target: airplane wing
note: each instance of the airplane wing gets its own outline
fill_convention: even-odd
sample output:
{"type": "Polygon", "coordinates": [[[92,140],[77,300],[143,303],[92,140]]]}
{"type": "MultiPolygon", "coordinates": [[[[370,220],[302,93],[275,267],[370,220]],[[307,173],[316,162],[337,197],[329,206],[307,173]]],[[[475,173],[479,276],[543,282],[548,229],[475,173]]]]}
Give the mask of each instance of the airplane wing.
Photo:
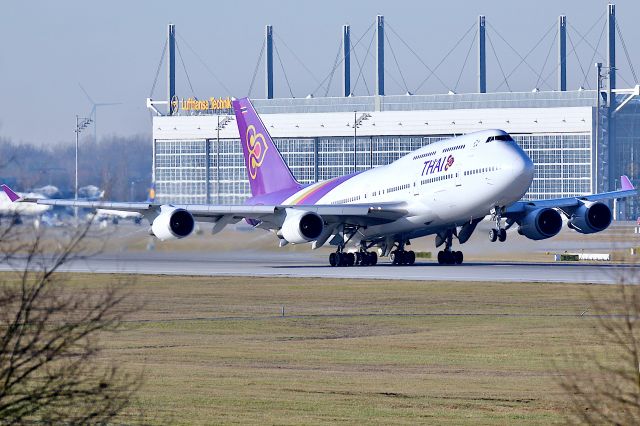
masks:
{"type": "MultiPolygon", "coordinates": [[[[375,204],[319,205],[213,205],[187,204],[171,204],[172,207],[188,211],[199,222],[222,222],[226,224],[235,223],[243,219],[265,222],[264,228],[276,228],[282,225],[286,210],[292,209],[315,213],[321,216],[327,224],[344,224],[367,226],[392,222],[408,214],[404,203],[379,203],[375,204]]],[[[103,209],[127,212],[136,212],[141,214],[151,222],[160,212],[162,205],[157,203],[141,202],[111,202],[76,200],[50,199],[35,199],[23,198],[14,193],[8,186],[2,184],[2,188],[12,201],[29,202],[54,206],[76,207],[91,209],[103,209]]]]}
{"type": "Polygon", "coordinates": [[[625,198],[639,195],[638,191],[631,183],[628,177],[623,175],[621,178],[621,189],[614,191],[584,196],[579,196],[566,198],[550,199],[530,201],[520,201],[515,203],[508,207],[503,215],[508,218],[517,217],[525,213],[532,208],[553,208],[563,210],[570,210],[580,206],[584,201],[591,202],[602,201],[612,199],[625,198]]]}

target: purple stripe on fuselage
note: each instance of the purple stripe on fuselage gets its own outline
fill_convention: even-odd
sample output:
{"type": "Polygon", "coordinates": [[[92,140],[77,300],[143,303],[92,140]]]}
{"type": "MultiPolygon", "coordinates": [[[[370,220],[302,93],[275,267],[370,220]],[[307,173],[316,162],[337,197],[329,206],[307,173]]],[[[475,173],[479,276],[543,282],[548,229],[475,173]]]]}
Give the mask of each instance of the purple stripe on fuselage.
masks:
{"type": "MultiPolygon", "coordinates": [[[[252,197],[246,200],[244,204],[247,205],[283,205],[284,201],[290,198],[300,191],[300,190],[294,188],[292,189],[287,189],[275,192],[252,197]]],[[[313,205],[332,190],[348,180],[363,172],[356,172],[351,174],[346,175],[327,181],[318,189],[302,201],[302,203],[297,205],[313,205]]],[[[248,224],[255,226],[261,222],[252,219],[244,219],[248,224]]],[[[309,187],[316,184],[311,184],[302,189],[302,192],[309,187]]]]}
{"type": "Polygon", "coordinates": [[[323,197],[343,183],[362,172],[357,172],[338,177],[328,181],[323,185],[304,198],[298,205],[312,205],[317,203],[323,197]]]}
{"type": "Polygon", "coordinates": [[[292,196],[301,189],[296,188],[292,188],[274,192],[260,195],[247,199],[244,204],[247,205],[282,205],[284,201],[292,196]]]}
{"type": "MultiPolygon", "coordinates": [[[[249,198],[245,202],[246,205],[282,205],[284,201],[290,198],[300,191],[304,191],[316,183],[306,186],[301,190],[295,188],[287,189],[271,193],[261,195],[249,198]]],[[[314,189],[312,193],[305,198],[299,205],[311,205],[317,203],[319,200],[341,184],[363,172],[356,172],[350,174],[338,177],[321,183],[318,188],[314,189]]]]}

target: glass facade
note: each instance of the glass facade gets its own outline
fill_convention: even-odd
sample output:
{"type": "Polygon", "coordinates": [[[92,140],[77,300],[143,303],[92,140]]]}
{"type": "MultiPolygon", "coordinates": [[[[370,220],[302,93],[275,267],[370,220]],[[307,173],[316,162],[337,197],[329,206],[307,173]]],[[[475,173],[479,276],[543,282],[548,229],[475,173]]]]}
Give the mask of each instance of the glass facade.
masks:
{"type": "Polygon", "coordinates": [[[591,190],[591,134],[537,134],[535,135],[512,135],[517,143],[522,147],[532,160],[535,166],[534,180],[525,198],[529,200],[567,197],[590,194],[591,190]]]}
{"type": "MultiPolygon", "coordinates": [[[[239,204],[249,197],[250,191],[239,139],[203,140],[165,140],[155,139],[155,176],[157,201],[165,203],[196,203],[239,204]]],[[[295,176],[301,183],[306,184],[391,163],[404,155],[421,147],[454,135],[437,135],[417,136],[375,136],[357,137],[355,141],[353,137],[276,138],[275,143],[295,176]]],[[[558,198],[589,194],[591,186],[591,133],[562,133],[558,134],[540,134],[512,135],[534,162],[536,169],[533,183],[525,199],[558,198]]]]}
{"type": "MultiPolygon", "coordinates": [[[[631,179],[635,187],[640,186],[640,102],[631,102],[621,110],[621,112],[616,119],[616,137],[617,147],[614,161],[618,166],[618,173],[626,175],[631,179]]],[[[634,220],[640,216],[640,197],[632,197],[625,200],[623,212],[627,218],[634,220]]],[[[618,176],[614,176],[616,187],[619,187],[618,176]]]]}

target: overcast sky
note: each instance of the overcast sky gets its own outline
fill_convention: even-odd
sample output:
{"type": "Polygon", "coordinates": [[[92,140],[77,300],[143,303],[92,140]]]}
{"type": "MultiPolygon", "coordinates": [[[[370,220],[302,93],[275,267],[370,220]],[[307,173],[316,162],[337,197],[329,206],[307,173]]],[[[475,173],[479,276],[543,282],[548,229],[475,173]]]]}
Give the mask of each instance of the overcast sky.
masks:
{"type": "MultiPolygon", "coordinates": [[[[149,96],[165,41],[167,23],[175,23],[179,48],[193,88],[192,92],[179,57],[177,61],[177,90],[179,97],[247,96],[261,48],[265,24],[273,25],[278,56],[275,60],[275,97],[303,97],[311,93],[322,97],[328,88],[317,83],[329,75],[337,55],[342,24],[350,24],[353,44],[365,33],[355,50],[359,61],[365,60],[361,74],[355,57],[352,61],[352,80],[357,96],[373,92],[373,44],[369,56],[365,56],[374,32],[369,29],[378,13],[385,16],[387,38],[386,59],[386,94],[465,92],[475,92],[476,56],[473,47],[477,15],[485,14],[488,26],[488,91],[529,91],[537,86],[546,91],[556,87],[555,25],[559,14],[566,14],[569,24],[568,52],[575,48],[579,55],[571,54],[568,63],[568,88],[594,87],[593,62],[604,59],[593,51],[602,35],[607,1],[595,0],[478,1],[474,0],[425,1],[349,1],[341,0],[305,1],[298,0],[195,1],[156,0],[152,1],[111,0],[107,2],[27,0],[4,2],[0,16],[2,43],[0,51],[0,136],[35,144],[72,143],[75,114],[87,115],[92,107],[78,85],[82,84],[95,102],[121,102],[98,110],[98,137],[109,135],[151,134],[150,117],[144,101],[149,96]],[[441,62],[436,74],[423,83],[429,72],[424,64],[433,69],[441,62]],[[520,60],[537,45],[524,64],[520,60]],[[442,58],[459,43],[444,62],[442,58]]],[[[640,2],[636,0],[617,0],[617,18],[632,62],[640,69],[640,2]]],[[[619,87],[633,84],[633,77],[620,41],[618,46],[619,87]]],[[[264,97],[264,67],[261,63],[251,96],[264,97]]],[[[165,68],[161,70],[153,98],[166,97],[165,68]]],[[[338,95],[341,77],[338,68],[328,95],[338,95]]],[[[601,38],[599,51],[604,55],[606,38],[601,38]]]]}

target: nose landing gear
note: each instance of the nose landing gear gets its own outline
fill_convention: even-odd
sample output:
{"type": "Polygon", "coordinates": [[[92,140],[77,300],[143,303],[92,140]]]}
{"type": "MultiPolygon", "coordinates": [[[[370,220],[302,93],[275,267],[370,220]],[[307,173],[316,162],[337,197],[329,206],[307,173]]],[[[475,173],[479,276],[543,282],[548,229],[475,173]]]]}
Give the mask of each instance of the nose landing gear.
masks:
{"type": "Polygon", "coordinates": [[[489,232],[489,238],[491,242],[497,242],[495,241],[505,242],[507,237],[506,229],[502,225],[502,218],[501,214],[503,209],[497,206],[491,211],[492,216],[492,220],[496,222],[496,228],[492,228],[489,232]]]}

